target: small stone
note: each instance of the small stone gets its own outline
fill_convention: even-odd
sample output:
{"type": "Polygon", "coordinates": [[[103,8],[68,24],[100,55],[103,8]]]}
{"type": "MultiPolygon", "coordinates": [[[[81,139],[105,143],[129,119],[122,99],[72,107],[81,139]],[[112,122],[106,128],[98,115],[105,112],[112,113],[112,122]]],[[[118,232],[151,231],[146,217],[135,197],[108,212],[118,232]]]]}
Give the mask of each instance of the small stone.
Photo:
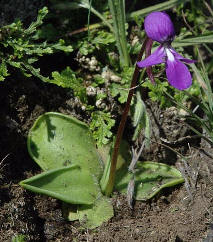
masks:
{"type": "Polygon", "coordinates": [[[80,108],[84,111],[86,110],[86,107],[84,105],[80,108]]]}
{"type": "Polygon", "coordinates": [[[97,91],[96,92],[96,88],[92,86],[88,86],[86,89],[86,92],[88,96],[95,96],[97,91]]]}
{"type": "Polygon", "coordinates": [[[131,45],[134,46],[137,42],[138,44],[139,40],[138,36],[134,36],[133,41],[132,39],[131,45]]]}
{"type": "Polygon", "coordinates": [[[110,79],[112,80],[110,81],[116,82],[120,82],[122,78],[118,76],[114,75],[111,75],[110,79]]]}
{"type": "Polygon", "coordinates": [[[187,111],[183,110],[185,109],[180,109],[179,111],[179,115],[184,117],[188,115],[187,111]]]}

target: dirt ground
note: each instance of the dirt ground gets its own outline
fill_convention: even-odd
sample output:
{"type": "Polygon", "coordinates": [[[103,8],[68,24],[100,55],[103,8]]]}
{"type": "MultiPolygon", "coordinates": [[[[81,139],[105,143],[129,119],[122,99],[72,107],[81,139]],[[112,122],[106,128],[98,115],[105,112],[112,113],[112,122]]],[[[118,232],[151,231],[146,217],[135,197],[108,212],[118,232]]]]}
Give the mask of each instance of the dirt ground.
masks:
{"type": "Polygon", "coordinates": [[[22,180],[40,172],[39,168],[32,160],[27,152],[26,139],[28,131],[37,117],[47,111],[56,111],[73,115],[82,120],[87,120],[87,115],[73,105],[74,100],[70,91],[32,79],[24,79],[19,74],[17,78],[9,77],[7,81],[1,83],[0,94],[1,103],[0,128],[0,220],[0,241],[11,241],[12,236],[19,234],[27,235],[27,241],[139,241],[143,242],[152,241],[190,241],[194,242],[201,241],[213,241],[213,205],[213,181],[212,177],[213,163],[210,147],[204,142],[197,139],[191,139],[188,131],[180,121],[172,108],[162,111],[155,104],[149,105],[154,129],[153,142],[150,149],[143,153],[141,160],[145,159],[154,160],[174,165],[183,172],[187,183],[166,190],[153,199],[147,202],[136,202],[134,209],[130,209],[124,196],[115,193],[112,199],[115,215],[111,220],[95,230],[81,230],[78,222],[68,222],[62,218],[61,203],[54,199],[29,192],[21,188],[18,183],[22,180]],[[188,159],[184,164],[171,149],[166,148],[165,144],[185,155],[188,159]],[[186,135],[188,139],[181,139],[186,135]]]}

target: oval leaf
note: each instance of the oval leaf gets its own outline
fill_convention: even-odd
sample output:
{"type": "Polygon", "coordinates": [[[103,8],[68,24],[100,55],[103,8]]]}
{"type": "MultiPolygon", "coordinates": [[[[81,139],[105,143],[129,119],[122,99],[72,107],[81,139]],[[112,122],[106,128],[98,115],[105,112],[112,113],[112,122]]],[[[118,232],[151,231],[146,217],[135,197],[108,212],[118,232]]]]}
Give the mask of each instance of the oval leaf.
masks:
{"type": "MultiPolygon", "coordinates": [[[[170,187],[185,182],[181,174],[178,170],[173,167],[169,166],[165,164],[154,162],[142,162],[137,165],[135,176],[135,200],[147,200],[151,198],[157,194],[161,190],[166,187],[170,187]]],[[[128,184],[133,174],[128,173],[127,168],[123,167],[118,170],[116,174],[115,189],[121,192],[126,193],[128,184]]]]}
{"type": "Polygon", "coordinates": [[[50,112],[51,113],[46,113],[38,118],[29,132],[27,144],[28,146],[28,150],[31,156],[43,170],[47,171],[52,169],[59,168],[75,164],[79,165],[85,169],[89,169],[91,173],[95,175],[100,178],[102,171],[102,167],[101,160],[96,151],[95,144],[88,127],[86,124],[72,117],[58,113],[50,112]]]}
{"type": "Polygon", "coordinates": [[[20,182],[20,185],[29,190],[38,193],[50,196],[63,201],[67,203],[78,204],[93,204],[100,191],[98,183],[88,170],[79,168],[79,166],[76,165],[68,167],[60,168],[48,171],[25,180],[20,182]]]}

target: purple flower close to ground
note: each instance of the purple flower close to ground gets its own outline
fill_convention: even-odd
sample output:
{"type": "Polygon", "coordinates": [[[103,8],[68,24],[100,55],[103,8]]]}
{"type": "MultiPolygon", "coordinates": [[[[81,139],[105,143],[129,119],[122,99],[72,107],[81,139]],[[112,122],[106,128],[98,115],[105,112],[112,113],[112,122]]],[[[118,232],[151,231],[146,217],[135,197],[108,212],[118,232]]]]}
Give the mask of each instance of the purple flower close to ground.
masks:
{"type": "Polygon", "coordinates": [[[187,67],[184,63],[192,63],[195,61],[185,58],[179,54],[172,48],[171,44],[175,36],[174,26],[170,18],[166,13],[162,12],[153,12],[147,16],[144,23],[146,33],[149,38],[160,43],[160,46],[149,56],[145,59],[137,63],[138,67],[141,68],[148,67],[162,63],[166,63],[166,73],[169,83],[174,87],[180,90],[183,90],[191,86],[192,82],[191,75],[187,67]]]}

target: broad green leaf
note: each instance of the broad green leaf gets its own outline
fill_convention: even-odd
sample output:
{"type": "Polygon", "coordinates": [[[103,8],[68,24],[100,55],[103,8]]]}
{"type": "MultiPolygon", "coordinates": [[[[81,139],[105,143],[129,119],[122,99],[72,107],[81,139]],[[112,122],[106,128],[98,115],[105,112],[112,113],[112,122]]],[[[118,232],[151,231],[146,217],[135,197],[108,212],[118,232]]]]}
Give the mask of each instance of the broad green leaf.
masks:
{"type": "Polygon", "coordinates": [[[95,143],[88,127],[86,124],[70,116],[57,113],[51,112],[43,115],[38,118],[31,129],[29,133],[27,143],[29,152],[31,156],[44,171],[49,170],[75,164],[79,165],[81,168],[89,170],[93,174],[99,178],[102,173],[102,167],[101,160],[97,153],[95,146],[95,143]]]}
{"type": "Polygon", "coordinates": [[[63,213],[64,212],[65,213],[68,220],[70,221],[79,220],[82,226],[91,229],[93,229],[99,226],[104,222],[107,222],[114,215],[113,210],[113,206],[112,206],[109,198],[102,196],[101,197],[97,199],[93,205],[78,205],[78,207],[73,208],[73,206],[68,205],[70,204],[65,204],[63,213]]]}
{"type": "MultiPolygon", "coordinates": [[[[172,167],[165,164],[154,162],[143,162],[138,164],[136,168],[135,179],[135,200],[147,200],[155,196],[158,192],[164,188],[173,186],[184,182],[183,178],[178,170],[172,167]]],[[[123,167],[118,170],[116,174],[115,189],[119,191],[124,193],[126,192],[128,183],[132,176],[132,174],[128,173],[127,168],[123,167]]]]}
{"type": "Polygon", "coordinates": [[[62,168],[54,169],[32,177],[20,182],[20,185],[27,189],[31,191],[53,197],[61,200],[67,203],[76,204],[93,204],[98,195],[100,191],[99,186],[97,182],[95,177],[93,177],[87,169],[83,169],[77,165],[73,165],[71,166],[62,168]]]}
{"type": "MultiPolygon", "coordinates": [[[[175,168],[165,164],[154,162],[142,162],[138,161],[136,168],[135,179],[135,200],[146,200],[151,198],[157,194],[162,188],[173,186],[180,183],[184,182],[180,172],[175,168]]],[[[115,185],[115,190],[123,193],[127,193],[127,187],[129,182],[132,177],[132,173],[128,173],[128,167],[130,164],[130,157],[128,144],[124,141],[122,141],[121,146],[119,152],[117,164],[116,168],[115,185]]],[[[99,148],[98,150],[105,164],[105,168],[100,184],[101,184],[101,188],[103,191],[108,181],[110,166],[110,157],[111,151],[110,149],[111,145],[107,145],[99,148]]]]}

